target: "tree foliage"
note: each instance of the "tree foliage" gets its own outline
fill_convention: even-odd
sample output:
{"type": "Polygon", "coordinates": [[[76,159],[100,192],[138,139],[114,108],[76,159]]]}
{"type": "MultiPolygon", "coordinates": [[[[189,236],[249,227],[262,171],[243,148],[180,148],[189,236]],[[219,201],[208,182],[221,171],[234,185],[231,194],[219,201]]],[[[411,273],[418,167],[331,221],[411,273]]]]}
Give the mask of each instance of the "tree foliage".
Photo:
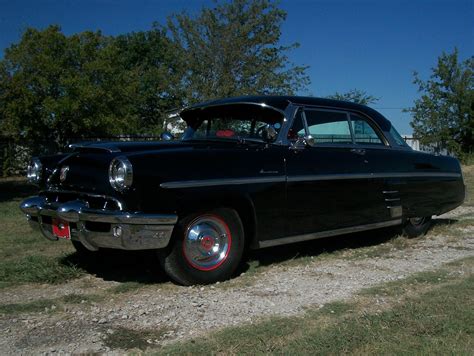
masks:
{"type": "Polygon", "coordinates": [[[51,26],[44,30],[29,29],[25,31],[20,42],[6,49],[0,72],[1,79],[0,92],[0,123],[3,134],[24,141],[39,151],[44,150],[41,144],[45,142],[53,150],[60,149],[72,138],[138,133],[144,128],[153,129],[163,112],[177,104],[169,85],[173,70],[172,55],[168,52],[171,45],[162,32],[153,30],[143,33],[135,33],[115,38],[105,36],[98,32],[85,32],[69,36],[64,35],[58,26],[51,26]]]}
{"type": "Polygon", "coordinates": [[[357,89],[353,89],[345,93],[341,93],[337,92],[334,94],[328,96],[328,98],[332,99],[345,101],[352,102],[363,105],[368,105],[376,103],[380,99],[366,93],[365,91],[357,89]]]}
{"type": "Polygon", "coordinates": [[[452,53],[442,53],[437,62],[437,66],[431,69],[432,72],[428,80],[421,79],[418,73],[414,73],[414,84],[418,86],[421,97],[414,102],[414,106],[408,110],[413,116],[411,124],[414,130],[414,134],[424,144],[441,144],[451,151],[461,155],[473,152],[474,140],[474,57],[462,61],[458,60],[458,50],[454,49],[452,53]]]}
{"type": "Polygon", "coordinates": [[[138,133],[156,133],[163,129],[163,119],[169,110],[182,106],[184,93],[181,84],[183,72],[183,62],[177,59],[179,50],[167,37],[164,29],[157,25],[150,30],[122,35],[115,38],[112,44],[116,52],[115,64],[120,72],[128,73],[129,81],[134,85],[133,98],[133,104],[129,110],[139,120],[138,133]]]}
{"type": "Polygon", "coordinates": [[[125,34],[114,37],[88,31],[66,36],[58,26],[50,26],[43,30],[29,28],[23,34],[19,42],[6,49],[0,64],[0,134],[27,145],[37,152],[44,152],[47,145],[51,151],[61,149],[70,139],[140,133],[155,134],[162,130],[167,111],[202,100],[246,94],[291,94],[305,87],[309,81],[304,67],[292,65],[286,54],[298,45],[280,46],[280,27],[286,16],[285,12],[268,0],[235,0],[221,3],[210,9],[205,8],[194,18],[184,13],[171,16],[166,25],[154,24],[150,30],[125,34]]]}
{"type": "Polygon", "coordinates": [[[290,62],[287,55],[288,51],[297,47],[297,43],[286,46],[280,45],[281,25],[286,17],[286,13],[269,0],[236,0],[219,4],[211,9],[203,9],[197,17],[192,17],[185,13],[170,16],[167,23],[172,39],[181,50],[180,57],[187,65],[183,81],[187,99],[190,103],[214,98],[243,95],[262,94],[292,94],[307,86],[310,78],[304,73],[307,67],[297,66],[290,62]]]}

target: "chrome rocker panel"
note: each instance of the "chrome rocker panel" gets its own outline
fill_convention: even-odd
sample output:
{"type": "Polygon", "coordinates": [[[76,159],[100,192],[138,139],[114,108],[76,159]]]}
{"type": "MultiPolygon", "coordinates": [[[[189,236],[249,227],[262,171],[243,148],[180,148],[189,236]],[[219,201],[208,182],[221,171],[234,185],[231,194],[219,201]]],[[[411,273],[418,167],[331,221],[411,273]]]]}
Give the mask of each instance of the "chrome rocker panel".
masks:
{"type": "Polygon", "coordinates": [[[110,210],[90,209],[86,201],[76,200],[60,204],[51,204],[42,196],[36,196],[24,200],[20,205],[20,209],[25,213],[32,228],[41,232],[43,236],[49,240],[59,240],[52,234],[52,225],[44,221],[44,217],[57,218],[75,224],[77,228],[71,228],[71,239],[79,241],[89,250],[95,251],[99,248],[110,248],[128,250],[160,249],[167,246],[177,220],[177,215],[153,214],[145,214],[141,213],[110,210]],[[108,232],[91,231],[86,228],[87,222],[96,223],[107,223],[112,224],[108,232]]]}

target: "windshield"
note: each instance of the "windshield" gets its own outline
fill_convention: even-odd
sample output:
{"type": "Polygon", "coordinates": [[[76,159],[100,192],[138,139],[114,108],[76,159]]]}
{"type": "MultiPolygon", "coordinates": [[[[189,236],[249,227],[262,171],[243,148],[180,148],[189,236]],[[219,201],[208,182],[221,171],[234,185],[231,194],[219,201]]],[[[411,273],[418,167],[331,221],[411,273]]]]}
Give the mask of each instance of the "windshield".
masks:
{"type": "Polygon", "coordinates": [[[216,107],[212,107],[196,110],[190,110],[182,114],[183,119],[187,122],[188,126],[183,136],[183,140],[248,140],[259,140],[263,141],[265,136],[264,130],[269,124],[279,133],[283,122],[283,115],[279,112],[273,109],[263,106],[247,104],[235,104],[216,107]]]}

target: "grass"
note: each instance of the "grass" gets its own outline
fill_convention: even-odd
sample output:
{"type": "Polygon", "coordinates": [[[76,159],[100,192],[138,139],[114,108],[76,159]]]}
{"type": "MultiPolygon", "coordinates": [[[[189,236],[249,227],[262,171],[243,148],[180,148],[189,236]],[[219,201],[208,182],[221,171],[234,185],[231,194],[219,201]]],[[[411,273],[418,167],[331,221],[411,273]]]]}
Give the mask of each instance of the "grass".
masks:
{"type": "Polygon", "coordinates": [[[301,317],[274,318],[252,325],[227,328],[203,337],[170,345],[160,350],[159,354],[262,354],[267,353],[290,354],[418,354],[470,354],[474,348],[474,300],[472,296],[474,289],[474,275],[465,271],[471,271],[474,266],[474,257],[458,263],[449,265],[437,271],[419,274],[409,278],[367,290],[350,302],[340,302],[328,304],[321,309],[311,308],[301,317]],[[374,299],[381,294],[385,299],[386,307],[378,306],[374,299]],[[408,295],[399,293],[407,290],[414,291],[408,295]]]}
{"type": "Polygon", "coordinates": [[[93,294],[69,294],[57,299],[62,303],[69,304],[91,304],[100,302],[106,299],[107,298],[103,295],[93,294]]]}
{"type": "Polygon", "coordinates": [[[19,209],[19,204],[26,196],[34,194],[35,188],[27,185],[25,181],[20,179],[1,179],[0,184],[0,238],[0,289],[24,283],[48,283],[57,284],[80,276],[85,272],[65,258],[74,251],[70,243],[60,241],[56,243],[51,242],[41,237],[39,233],[32,231],[23,214],[19,209]]]}
{"type": "Polygon", "coordinates": [[[16,315],[24,313],[36,313],[44,311],[47,309],[51,309],[54,305],[56,307],[57,305],[54,300],[46,299],[48,300],[37,300],[27,303],[16,303],[0,305],[0,314],[16,315]]]}
{"type": "Polygon", "coordinates": [[[117,328],[108,333],[104,340],[104,345],[114,350],[119,349],[128,350],[132,349],[145,350],[153,344],[158,344],[169,330],[169,329],[164,328],[153,330],[136,330],[125,328],[117,328]]]}
{"type": "Polygon", "coordinates": [[[15,315],[29,313],[48,312],[59,311],[63,310],[66,305],[85,304],[89,305],[95,303],[103,301],[106,296],[94,294],[69,294],[58,298],[50,299],[41,299],[23,303],[0,304],[0,314],[11,315],[15,315]]]}
{"type": "Polygon", "coordinates": [[[61,259],[62,258],[45,256],[34,255],[24,257],[11,261],[4,261],[0,262],[0,281],[11,284],[16,283],[26,283],[30,282],[58,284],[70,279],[76,278],[82,275],[84,273],[74,265],[72,265],[65,263],[60,263],[61,259]]]}
{"type": "Polygon", "coordinates": [[[130,282],[124,282],[110,289],[110,292],[115,294],[116,293],[127,293],[133,291],[135,291],[145,286],[145,284],[143,283],[132,281],[128,281],[130,282]]]}

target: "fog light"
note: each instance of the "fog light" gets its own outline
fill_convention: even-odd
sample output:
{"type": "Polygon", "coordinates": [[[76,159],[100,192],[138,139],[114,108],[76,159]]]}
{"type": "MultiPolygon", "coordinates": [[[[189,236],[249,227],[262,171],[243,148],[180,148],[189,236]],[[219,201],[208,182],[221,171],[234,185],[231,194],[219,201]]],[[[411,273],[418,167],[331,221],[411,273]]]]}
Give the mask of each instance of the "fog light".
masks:
{"type": "Polygon", "coordinates": [[[122,236],[123,232],[123,230],[121,226],[114,226],[113,229],[113,233],[114,237],[117,237],[118,238],[122,236]]]}

